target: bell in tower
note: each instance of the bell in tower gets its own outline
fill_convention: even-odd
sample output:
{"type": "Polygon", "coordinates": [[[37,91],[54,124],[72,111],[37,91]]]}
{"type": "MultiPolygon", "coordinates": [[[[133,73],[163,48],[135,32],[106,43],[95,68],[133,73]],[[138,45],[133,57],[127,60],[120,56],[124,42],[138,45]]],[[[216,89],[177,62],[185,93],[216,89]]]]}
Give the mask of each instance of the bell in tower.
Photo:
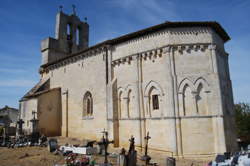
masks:
{"type": "Polygon", "coordinates": [[[60,10],[56,17],[56,23],[55,38],[50,37],[42,41],[41,45],[42,59],[42,65],[55,61],[70,55],[84,49],[88,48],[89,34],[89,26],[85,20],[85,22],[81,21],[79,17],[76,15],[75,6],[73,6],[73,13],[70,15],[63,13],[62,8],[60,5],[60,10]]]}

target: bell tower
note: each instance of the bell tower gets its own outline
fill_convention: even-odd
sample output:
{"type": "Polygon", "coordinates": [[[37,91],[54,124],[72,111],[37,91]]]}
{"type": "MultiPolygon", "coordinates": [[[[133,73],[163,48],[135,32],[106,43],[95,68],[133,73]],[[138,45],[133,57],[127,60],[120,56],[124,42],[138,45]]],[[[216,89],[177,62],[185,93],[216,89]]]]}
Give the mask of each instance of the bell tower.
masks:
{"type": "Polygon", "coordinates": [[[60,10],[56,17],[56,21],[55,38],[50,37],[46,39],[41,42],[42,61],[42,65],[53,62],[60,59],[70,55],[84,49],[88,48],[89,38],[89,26],[85,19],[85,22],[81,21],[79,17],[77,16],[75,11],[75,7],[73,5],[73,12],[70,16],[64,13],[63,14],[62,7],[60,7],[60,10]]]}

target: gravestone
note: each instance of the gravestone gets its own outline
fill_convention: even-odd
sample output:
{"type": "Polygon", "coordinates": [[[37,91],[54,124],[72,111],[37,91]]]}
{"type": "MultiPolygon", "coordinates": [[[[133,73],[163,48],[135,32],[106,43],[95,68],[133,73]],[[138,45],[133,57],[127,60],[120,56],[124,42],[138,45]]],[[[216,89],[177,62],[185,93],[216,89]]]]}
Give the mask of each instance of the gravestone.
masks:
{"type": "Polygon", "coordinates": [[[32,111],[33,119],[30,120],[30,121],[32,124],[32,128],[31,132],[34,133],[38,132],[38,121],[40,120],[36,119],[35,114],[37,113],[34,111],[32,111]]]}
{"type": "Polygon", "coordinates": [[[23,135],[23,125],[24,121],[21,119],[20,118],[17,122],[17,134],[16,135],[18,136],[23,135]]]}
{"type": "Polygon", "coordinates": [[[130,145],[128,153],[126,155],[126,151],[123,147],[121,150],[121,153],[119,155],[118,162],[117,162],[119,166],[136,166],[137,162],[137,150],[136,152],[134,144],[136,142],[133,140],[135,140],[133,136],[130,136],[132,137],[128,140],[130,141],[130,145]]]}
{"type": "Polygon", "coordinates": [[[126,150],[123,148],[122,148],[118,158],[117,161],[117,165],[120,166],[127,166],[127,161],[126,156],[127,158],[126,154],[126,150]]]}
{"type": "Polygon", "coordinates": [[[136,166],[137,160],[137,150],[136,152],[134,144],[136,142],[134,141],[135,139],[132,135],[130,140],[129,138],[130,144],[129,151],[127,157],[127,163],[128,165],[126,166],[136,166]]]}
{"type": "Polygon", "coordinates": [[[176,166],[176,162],[175,158],[172,157],[168,157],[166,160],[166,166],[176,166]]]}

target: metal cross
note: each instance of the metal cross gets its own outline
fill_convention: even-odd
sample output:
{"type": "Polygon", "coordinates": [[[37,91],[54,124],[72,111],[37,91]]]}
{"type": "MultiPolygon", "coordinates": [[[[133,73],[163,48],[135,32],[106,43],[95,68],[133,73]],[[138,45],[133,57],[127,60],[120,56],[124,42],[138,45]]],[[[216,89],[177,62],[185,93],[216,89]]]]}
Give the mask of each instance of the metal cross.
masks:
{"type": "Polygon", "coordinates": [[[76,15],[76,7],[73,3],[72,7],[73,9],[73,14],[76,15]]]}
{"type": "Polygon", "coordinates": [[[129,152],[131,152],[135,150],[134,144],[135,142],[135,137],[134,139],[133,134],[129,140],[130,142],[129,152]]]}
{"type": "Polygon", "coordinates": [[[33,119],[35,119],[35,115],[38,113],[34,111],[32,111],[33,119]]]}
{"type": "Polygon", "coordinates": [[[18,128],[22,128],[22,126],[24,122],[22,119],[20,119],[17,121],[18,127],[18,128]]]}
{"type": "Polygon", "coordinates": [[[147,157],[148,145],[148,140],[152,138],[149,136],[149,132],[147,132],[147,136],[144,138],[146,141],[145,154],[147,157]]]}
{"type": "Polygon", "coordinates": [[[103,138],[101,144],[104,145],[105,155],[104,165],[107,166],[108,164],[108,154],[107,149],[109,144],[113,144],[115,142],[113,141],[109,141],[108,138],[108,131],[106,131],[105,128],[103,132],[102,130],[103,136],[103,138]]]}
{"type": "Polygon", "coordinates": [[[59,7],[59,11],[62,12],[63,6],[61,4],[59,7]]]}

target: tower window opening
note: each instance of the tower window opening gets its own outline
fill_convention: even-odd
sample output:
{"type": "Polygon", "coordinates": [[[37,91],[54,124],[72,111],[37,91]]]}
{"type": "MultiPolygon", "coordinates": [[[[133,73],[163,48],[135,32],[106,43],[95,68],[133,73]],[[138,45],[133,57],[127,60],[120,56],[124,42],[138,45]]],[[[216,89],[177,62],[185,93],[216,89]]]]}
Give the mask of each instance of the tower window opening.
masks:
{"type": "Polygon", "coordinates": [[[79,45],[80,43],[80,27],[77,27],[76,32],[76,44],[79,45]]]}
{"type": "Polygon", "coordinates": [[[69,24],[67,24],[67,39],[70,40],[71,38],[71,25],[69,24]]]}

